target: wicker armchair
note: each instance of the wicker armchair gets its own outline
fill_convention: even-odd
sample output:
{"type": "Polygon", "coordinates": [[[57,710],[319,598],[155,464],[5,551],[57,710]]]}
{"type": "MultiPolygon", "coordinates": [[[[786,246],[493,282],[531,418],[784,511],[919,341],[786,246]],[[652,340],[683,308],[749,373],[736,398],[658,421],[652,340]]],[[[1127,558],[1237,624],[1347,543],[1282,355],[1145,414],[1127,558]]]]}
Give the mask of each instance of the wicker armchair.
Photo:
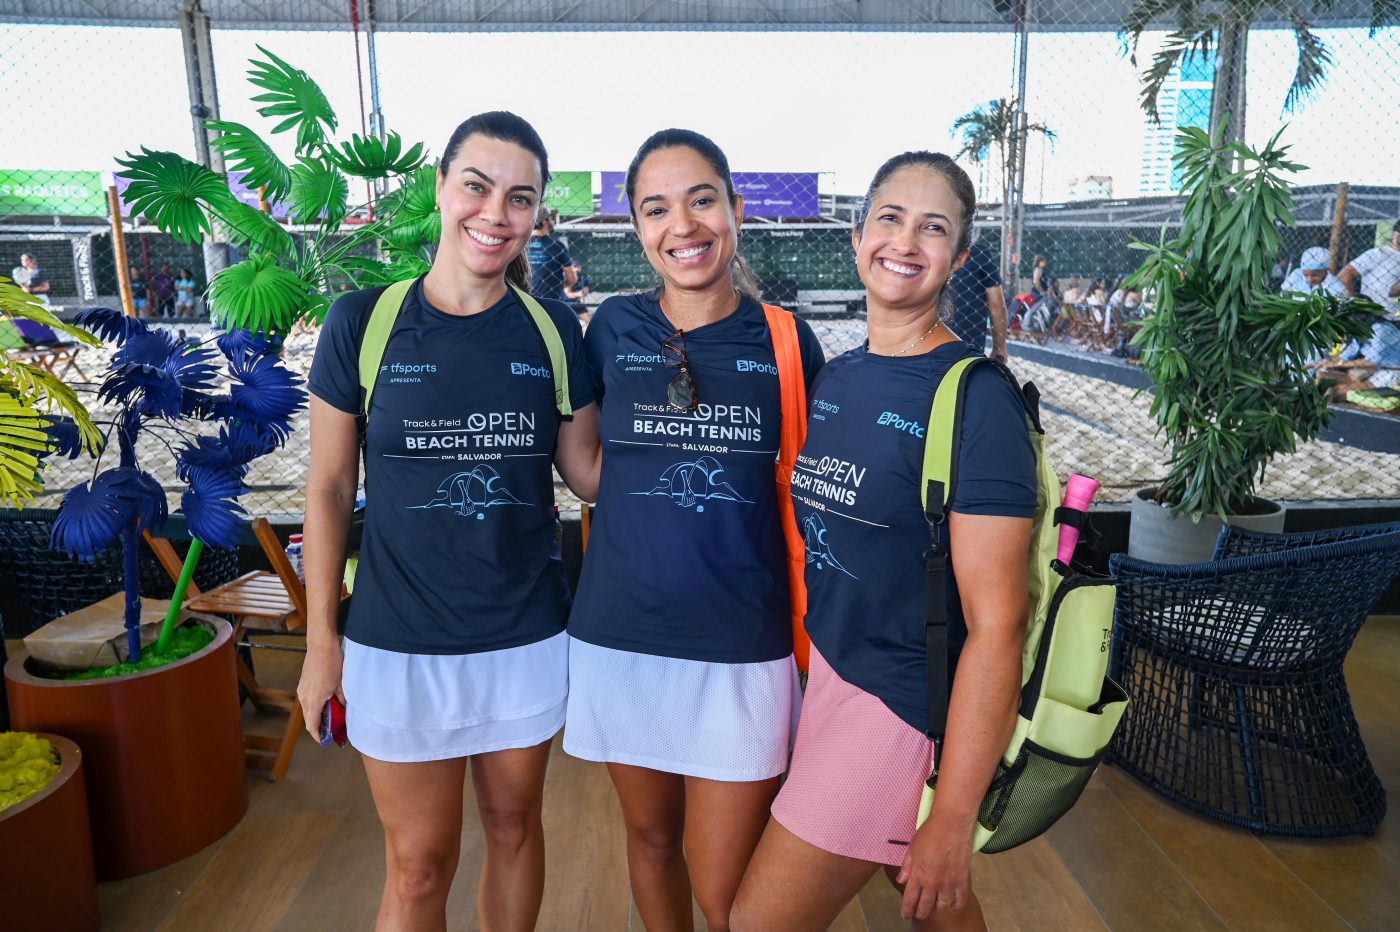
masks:
{"type": "Polygon", "coordinates": [[[1115,553],[1109,567],[1118,580],[1112,675],[1132,698],[1107,758],[1166,797],[1198,812],[1259,833],[1317,837],[1373,832],[1386,811],[1386,796],[1360,737],[1343,674],[1343,662],[1369,612],[1400,571],[1400,523],[1291,535],[1271,535],[1225,527],[1217,544],[1215,561],[1175,566],[1157,565],[1115,553]]]}

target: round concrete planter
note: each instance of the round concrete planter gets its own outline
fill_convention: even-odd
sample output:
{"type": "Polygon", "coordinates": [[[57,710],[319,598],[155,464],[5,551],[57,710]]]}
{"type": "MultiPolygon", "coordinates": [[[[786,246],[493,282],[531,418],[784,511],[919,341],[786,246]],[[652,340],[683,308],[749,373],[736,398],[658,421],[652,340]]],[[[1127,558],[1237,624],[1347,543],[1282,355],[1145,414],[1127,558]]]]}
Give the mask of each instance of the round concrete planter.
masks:
{"type": "Polygon", "coordinates": [[[1205,516],[1195,523],[1188,517],[1172,515],[1170,508],[1164,507],[1153,500],[1155,489],[1141,489],[1131,499],[1128,554],[1133,557],[1160,564],[1177,564],[1201,562],[1211,559],[1217,537],[1225,524],[1271,533],[1283,533],[1285,511],[1283,504],[1261,499],[1257,501],[1272,510],[1256,515],[1232,515],[1224,522],[1216,515],[1205,516]]]}
{"type": "Polygon", "coordinates": [[[38,793],[0,813],[0,846],[5,866],[0,872],[0,913],[5,929],[45,929],[49,932],[90,932],[99,928],[99,910],[81,750],[73,741],[56,735],[39,734],[52,743],[60,758],[60,770],[51,783],[38,793]]]}
{"type": "Polygon", "coordinates": [[[127,676],[81,681],[50,680],[31,674],[22,655],[11,658],[5,669],[14,728],[23,730],[61,733],[76,740],[86,755],[88,801],[97,876],[100,881],[120,879],[151,871],[193,854],[224,835],[241,819],[248,801],[231,627],[224,620],[200,615],[200,621],[215,628],[215,640],[198,653],[157,669],[127,676]]]}

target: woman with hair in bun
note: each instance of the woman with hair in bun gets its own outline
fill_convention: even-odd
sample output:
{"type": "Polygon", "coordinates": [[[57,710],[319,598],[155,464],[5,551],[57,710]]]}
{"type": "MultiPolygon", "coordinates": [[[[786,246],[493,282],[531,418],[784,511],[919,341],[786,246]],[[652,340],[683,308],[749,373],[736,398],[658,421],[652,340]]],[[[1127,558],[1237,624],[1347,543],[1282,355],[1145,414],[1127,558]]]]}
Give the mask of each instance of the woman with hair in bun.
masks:
{"type": "MultiPolygon", "coordinates": [[[[786,766],[800,696],[792,643],[784,536],[780,525],[774,464],[782,428],[778,370],[772,338],[752,277],[737,251],[744,207],[723,153],[711,140],[695,132],[673,129],[656,133],[640,147],[626,174],[626,192],[641,250],[661,282],[653,292],[609,298],[596,310],[585,341],[601,411],[602,471],[598,505],[570,626],[570,694],[564,748],[574,756],[607,763],[623,810],[632,894],[648,930],[690,929],[693,894],[712,930],[725,930],[734,895],[786,766]]],[[[822,365],[821,347],[807,324],[796,322],[806,384],[822,365]]]]}
{"type": "Polygon", "coordinates": [[[443,152],[436,181],[442,236],[430,271],[410,286],[394,319],[361,435],[358,363],[367,323],[383,287],[338,297],[327,316],[311,370],[311,455],[306,497],[307,655],[297,693],[312,735],[332,695],[346,703],[348,739],[362,754],[372,796],[385,831],[387,872],[377,925],[380,930],[445,928],[447,896],[458,864],[467,766],[486,843],[477,894],[477,921],[484,930],[528,930],[536,923],[544,884],[543,785],[552,739],[564,722],[567,687],[569,593],[555,538],[553,463],[579,496],[591,499],[596,489],[596,414],[579,325],[567,305],[540,301],[566,352],[573,416],[560,414],[546,340],[529,312],[527,246],[549,171],[545,147],[533,127],[515,114],[491,111],[458,125],[443,152]],[[367,493],[364,534],[345,639],[337,637],[336,618],[362,447],[367,493]]]}
{"type": "Polygon", "coordinates": [[[773,806],[773,817],[750,864],[731,917],[734,930],[824,930],[881,866],[903,892],[902,915],[919,929],[983,929],[981,908],[969,885],[976,814],[1014,727],[1021,680],[1021,652],[1028,607],[1027,558],[1036,499],[1035,464],[1022,401],[1006,379],[989,365],[973,368],[965,385],[954,495],[942,534],[951,554],[948,579],[949,663],[955,670],[937,793],[931,815],[916,832],[917,810],[934,751],[929,737],[924,622],[928,530],[920,495],[924,438],[934,391],[953,364],[980,351],[957,340],[941,318],[944,286],[967,256],[976,197],[968,176],[947,155],[911,151],[885,162],[868,189],[852,237],[859,274],[867,291],[868,341],[826,365],[812,390],[812,406],[827,416],[811,421],[800,462],[848,462],[851,482],[813,487],[793,496],[799,523],[820,523],[820,553],[809,553],[807,628],[812,641],[810,676],[788,779],[773,806]]]}

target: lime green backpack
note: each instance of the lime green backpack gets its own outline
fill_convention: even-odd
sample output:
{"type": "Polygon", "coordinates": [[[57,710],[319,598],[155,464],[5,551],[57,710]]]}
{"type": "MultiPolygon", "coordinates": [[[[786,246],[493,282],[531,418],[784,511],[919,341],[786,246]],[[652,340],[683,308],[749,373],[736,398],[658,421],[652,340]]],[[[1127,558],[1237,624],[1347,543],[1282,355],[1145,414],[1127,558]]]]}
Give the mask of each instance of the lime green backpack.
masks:
{"type": "Polygon", "coordinates": [[[1036,460],[1037,496],[1029,563],[1029,615],[1022,659],[1022,688],[1016,727],[979,811],[973,849],[995,854],[1039,836],[1074,805],[1099,762],[1128,702],[1125,692],[1107,676],[1116,589],[1112,579],[1080,572],[1056,560],[1058,537],[1061,491],[1057,475],[1044,458],[1036,389],[1029,383],[1021,389],[1008,369],[982,356],[956,362],[936,390],[926,434],[921,489],[931,542],[925,558],[927,574],[926,634],[929,719],[927,735],[937,743],[917,822],[922,825],[933,805],[946,728],[950,691],[945,593],[947,557],[940,536],[954,492],[962,409],[969,371],[977,364],[993,365],[1022,397],[1036,460]]]}
{"type": "MultiPolygon", "coordinates": [[[[418,278],[397,282],[388,286],[376,301],[361,341],[358,359],[358,374],[362,397],[360,417],[362,444],[376,382],[392,330],[412,287],[418,278]]],[[[542,338],[550,363],[554,384],[556,408],[561,417],[571,417],[573,412],[568,385],[567,357],[559,330],[543,306],[526,291],[511,285],[542,338]]],[[[353,538],[347,559],[344,577],[347,590],[352,592],[359,559],[358,546],[353,538]]]]}

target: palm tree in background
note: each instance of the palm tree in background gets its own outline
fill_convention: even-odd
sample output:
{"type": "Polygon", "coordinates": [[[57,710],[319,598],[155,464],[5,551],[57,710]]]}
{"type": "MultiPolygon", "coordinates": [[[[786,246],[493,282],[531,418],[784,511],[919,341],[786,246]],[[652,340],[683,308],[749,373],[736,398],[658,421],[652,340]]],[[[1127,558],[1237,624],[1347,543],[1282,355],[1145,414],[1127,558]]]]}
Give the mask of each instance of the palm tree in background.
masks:
{"type": "Polygon", "coordinates": [[[1028,122],[1018,107],[1018,99],[1002,97],[990,101],[957,118],[952,126],[953,136],[961,137],[962,145],[955,157],[970,160],[982,169],[994,156],[1000,173],[1000,195],[1002,206],[1002,259],[1003,279],[1010,281],[1014,274],[1009,265],[1010,258],[1007,254],[1008,233],[1007,224],[1011,222],[1014,182],[1021,173],[1017,172],[1018,159],[1024,158],[1025,144],[1031,133],[1038,133],[1051,142],[1056,138],[1055,132],[1042,122],[1028,122]],[[1017,124],[1025,120],[1019,130],[1017,124]]]}
{"type": "Polygon", "coordinates": [[[953,135],[961,136],[962,146],[956,155],[983,167],[996,155],[996,164],[1000,172],[1002,204],[1010,202],[1009,186],[1014,177],[1020,138],[1034,132],[1043,134],[1047,139],[1053,140],[1056,134],[1043,123],[1029,123],[1023,134],[1016,131],[1017,99],[1003,97],[992,100],[957,118],[952,127],[953,135]]]}
{"type": "MultiPolygon", "coordinates": [[[[1249,29],[1261,20],[1289,23],[1294,34],[1298,53],[1297,65],[1284,102],[1284,110],[1291,110],[1320,86],[1332,61],[1330,51],[1314,33],[1309,13],[1320,14],[1333,10],[1340,0],[1313,0],[1308,11],[1302,4],[1279,0],[1225,0],[1216,3],[1199,0],[1137,0],[1118,32],[1131,63],[1137,67],[1137,48],[1143,33],[1166,21],[1175,24],[1143,74],[1140,105],[1154,123],[1160,123],[1158,95],[1175,66],[1196,55],[1207,61],[1215,56],[1211,114],[1208,132],[1213,133],[1223,125],[1224,141],[1242,141],[1245,137],[1246,95],[1245,67],[1249,29]]],[[[1400,0],[1370,0],[1369,36],[1373,37],[1380,28],[1400,23],[1400,0]]]]}

